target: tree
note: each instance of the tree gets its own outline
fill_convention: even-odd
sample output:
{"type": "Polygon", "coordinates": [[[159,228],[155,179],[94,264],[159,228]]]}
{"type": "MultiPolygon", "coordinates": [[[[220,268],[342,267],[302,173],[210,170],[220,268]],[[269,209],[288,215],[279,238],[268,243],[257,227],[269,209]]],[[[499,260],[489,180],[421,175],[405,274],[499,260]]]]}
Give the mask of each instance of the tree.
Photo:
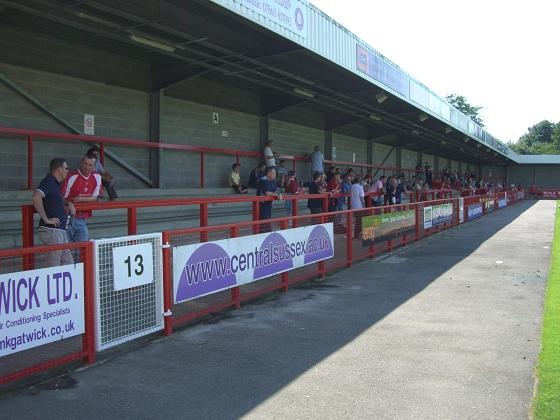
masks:
{"type": "Polygon", "coordinates": [[[560,122],[556,124],[546,120],[544,120],[531,127],[528,127],[527,133],[523,134],[516,143],[508,143],[508,146],[513,150],[520,154],[560,154],[560,122]]]}
{"type": "Polygon", "coordinates": [[[483,121],[479,114],[479,112],[483,107],[472,106],[465,97],[460,95],[455,94],[451,94],[446,96],[446,100],[454,107],[461,112],[470,118],[481,127],[485,126],[483,121]]]}

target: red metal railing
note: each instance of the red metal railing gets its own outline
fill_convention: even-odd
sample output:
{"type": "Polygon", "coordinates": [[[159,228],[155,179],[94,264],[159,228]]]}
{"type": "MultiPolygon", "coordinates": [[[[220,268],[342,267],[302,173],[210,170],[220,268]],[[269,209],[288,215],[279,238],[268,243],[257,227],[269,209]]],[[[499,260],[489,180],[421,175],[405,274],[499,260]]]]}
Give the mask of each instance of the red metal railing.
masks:
{"type": "MultiPolygon", "coordinates": [[[[295,284],[351,265],[360,260],[375,256],[459,224],[459,204],[461,199],[464,204],[464,213],[468,214],[469,206],[482,205],[482,215],[487,212],[486,203],[491,201],[495,210],[499,209],[504,200],[509,204],[523,198],[523,191],[510,191],[491,196],[484,196],[461,198],[449,198],[430,201],[317,214],[277,218],[264,221],[255,220],[232,224],[226,224],[168,231],[163,232],[163,292],[165,315],[165,334],[171,334],[174,327],[226,308],[239,308],[241,303],[276,290],[285,291],[295,284]],[[330,259],[221,292],[179,304],[173,304],[173,285],[172,268],[174,263],[172,250],[173,246],[252,235],[265,229],[278,230],[327,222],[332,222],[341,229],[335,230],[334,257],[330,259]],[[394,236],[366,245],[359,239],[352,239],[356,221],[366,216],[393,213],[405,210],[414,210],[414,225],[394,236]],[[441,225],[425,228],[424,221],[424,207],[450,203],[453,207],[452,218],[441,225]]],[[[15,272],[32,268],[35,255],[67,248],[81,251],[81,259],[84,263],[85,301],[85,332],[81,338],[81,348],[37,363],[37,358],[29,352],[41,352],[43,347],[27,350],[23,352],[3,357],[3,368],[10,368],[10,372],[0,371],[0,384],[19,379],[38,372],[76,360],[83,359],[87,364],[95,361],[94,338],[93,243],[71,244],[0,251],[0,269],[4,272],[15,272]],[[34,362],[29,367],[29,360],[34,362]]],[[[183,204],[186,200],[157,201],[150,202],[135,202],[134,206],[169,205],[183,204]]],[[[271,200],[265,197],[254,197],[249,200],[254,208],[262,201],[271,200]]],[[[245,197],[227,197],[213,200],[243,200],[245,197]]],[[[101,203],[93,203],[83,207],[96,209],[101,203]]],[[[119,208],[117,203],[109,203],[111,208],[119,208]]],[[[205,199],[202,205],[209,204],[205,199]]],[[[329,198],[325,193],[324,201],[329,198]]]]}
{"type": "MultiPolygon", "coordinates": [[[[249,221],[231,225],[219,225],[168,231],[163,233],[163,243],[171,246],[164,249],[163,267],[164,283],[164,305],[168,315],[165,322],[165,333],[170,335],[174,327],[227,308],[237,308],[243,302],[276,290],[286,291],[292,285],[315,277],[322,276],[331,271],[350,266],[357,261],[383,253],[456,225],[459,223],[459,198],[449,198],[425,202],[352,210],[314,215],[296,216],[272,219],[265,221],[249,221]],[[171,247],[200,242],[199,238],[203,236],[210,241],[251,235],[259,232],[264,222],[273,230],[277,230],[331,221],[344,222],[344,231],[335,231],[335,257],[329,260],[320,262],[311,266],[307,266],[269,278],[180,304],[173,304],[173,290],[172,267],[174,263],[172,256],[171,247]],[[352,239],[353,229],[357,213],[360,217],[379,214],[396,212],[402,210],[414,210],[415,216],[414,229],[392,239],[383,240],[364,247],[360,240],[352,239]],[[448,203],[453,206],[453,215],[450,221],[430,228],[424,229],[424,207],[448,203]]],[[[489,200],[493,201],[495,210],[499,210],[498,201],[506,198],[506,193],[502,193],[495,197],[481,196],[468,198],[472,200],[472,205],[484,203],[489,200]]],[[[509,204],[517,200],[513,192],[509,204]]],[[[482,204],[484,215],[486,210],[482,204]]],[[[464,213],[468,213],[468,205],[464,213]]]]}
{"type": "Polygon", "coordinates": [[[87,364],[95,363],[94,314],[94,283],[93,244],[89,242],[83,242],[73,244],[55,245],[7,250],[0,250],[0,268],[3,273],[10,273],[32,269],[35,257],[49,252],[66,249],[76,250],[80,255],[80,259],[84,266],[84,301],[85,331],[81,337],[78,336],[51,343],[3,356],[0,371],[0,384],[11,382],[48,369],[82,359],[87,364]]]}
{"type": "MultiPolygon", "coordinates": [[[[206,155],[211,154],[229,155],[234,157],[238,164],[241,157],[252,157],[257,159],[262,158],[262,153],[250,151],[241,151],[233,149],[208,147],[161,142],[153,142],[146,140],[131,139],[102,136],[94,136],[35,130],[5,127],[0,127],[0,135],[25,139],[27,143],[27,180],[26,185],[28,189],[33,189],[33,158],[34,142],[38,140],[56,140],[93,143],[98,143],[100,148],[100,160],[104,162],[105,145],[139,147],[152,149],[157,148],[167,150],[173,150],[200,154],[200,188],[205,188],[205,171],[206,155]]],[[[401,168],[361,163],[353,163],[333,160],[324,162],[334,165],[359,168],[362,172],[364,168],[378,169],[383,171],[404,172],[411,173],[417,170],[410,168],[401,168]]],[[[292,161],[292,170],[297,170],[296,162],[309,162],[309,156],[296,156],[280,154],[278,159],[292,161]]]]}

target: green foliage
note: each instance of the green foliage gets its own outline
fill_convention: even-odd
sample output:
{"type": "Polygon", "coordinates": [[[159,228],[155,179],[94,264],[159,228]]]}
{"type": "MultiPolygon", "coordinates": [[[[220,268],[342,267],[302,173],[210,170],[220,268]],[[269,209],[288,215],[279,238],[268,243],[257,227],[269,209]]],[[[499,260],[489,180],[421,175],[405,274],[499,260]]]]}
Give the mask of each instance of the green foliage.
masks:
{"type": "Polygon", "coordinates": [[[541,348],[537,370],[538,389],[533,401],[533,417],[537,420],[560,419],[560,327],[560,272],[560,211],[557,210],[552,253],[552,260],[549,274],[542,331],[541,348]]]}
{"type": "Polygon", "coordinates": [[[520,137],[517,143],[508,142],[508,146],[513,150],[520,154],[560,154],[560,122],[556,124],[546,120],[544,120],[531,127],[529,127],[527,133],[526,133],[520,137]]]}
{"type": "Polygon", "coordinates": [[[483,107],[472,106],[464,96],[453,94],[449,94],[451,95],[446,96],[446,100],[454,107],[470,118],[476,123],[482,127],[485,126],[483,121],[479,114],[479,112],[483,107]]]}

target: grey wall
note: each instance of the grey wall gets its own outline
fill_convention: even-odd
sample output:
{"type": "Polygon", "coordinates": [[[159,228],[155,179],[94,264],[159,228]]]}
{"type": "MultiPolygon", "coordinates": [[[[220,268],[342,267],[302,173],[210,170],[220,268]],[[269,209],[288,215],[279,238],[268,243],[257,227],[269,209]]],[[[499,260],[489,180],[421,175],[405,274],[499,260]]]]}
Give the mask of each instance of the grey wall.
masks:
{"type": "MultiPolygon", "coordinates": [[[[173,98],[164,97],[162,102],[161,137],[162,141],[171,143],[232,149],[247,151],[259,151],[259,116],[173,98]],[[218,124],[213,123],[213,115],[214,111],[219,114],[218,124]]],[[[160,163],[161,171],[162,185],[167,188],[191,188],[200,186],[200,154],[166,150],[162,152],[160,163]]],[[[208,154],[205,158],[205,185],[215,187],[227,187],[227,177],[231,171],[231,164],[235,162],[235,156],[208,154]]],[[[258,159],[243,158],[241,162],[241,172],[242,180],[246,179],[250,171],[256,164],[258,159]]]]}

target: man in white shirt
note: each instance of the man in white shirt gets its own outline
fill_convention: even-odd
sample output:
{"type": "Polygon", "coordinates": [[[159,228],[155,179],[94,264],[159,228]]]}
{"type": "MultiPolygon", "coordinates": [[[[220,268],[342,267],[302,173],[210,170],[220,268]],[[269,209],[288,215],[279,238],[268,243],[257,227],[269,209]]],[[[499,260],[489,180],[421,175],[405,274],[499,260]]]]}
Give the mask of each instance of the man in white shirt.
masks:
{"type": "Polygon", "coordinates": [[[266,166],[269,167],[276,167],[276,158],[277,154],[272,151],[272,148],[273,140],[268,140],[267,145],[264,149],[263,153],[265,161],[266,166]]]}
{"type": "Polygon", "coordinates": [[[310,156],[311,161],[312,173],[312,174],[319,173],[323,173],[324,169],[323,167],[324,165],[324,157],[321,151],[320,150],[319,146],[315,146],[313,151],[310,156]]]}
{"type": "MultiPolygon", "coordinates": [[[[357,177],[352,180],[352,185],[350,191],[350,206],[352,210],[365,208],[364,193],[363,187],[360,185],[360,181],[357,177]]],[[[362,232],[362,218],[364,215],[362,211],[354,211],[353,213],[355,218],[354,235],[354,239],[360,239],[362,232]]]]}

